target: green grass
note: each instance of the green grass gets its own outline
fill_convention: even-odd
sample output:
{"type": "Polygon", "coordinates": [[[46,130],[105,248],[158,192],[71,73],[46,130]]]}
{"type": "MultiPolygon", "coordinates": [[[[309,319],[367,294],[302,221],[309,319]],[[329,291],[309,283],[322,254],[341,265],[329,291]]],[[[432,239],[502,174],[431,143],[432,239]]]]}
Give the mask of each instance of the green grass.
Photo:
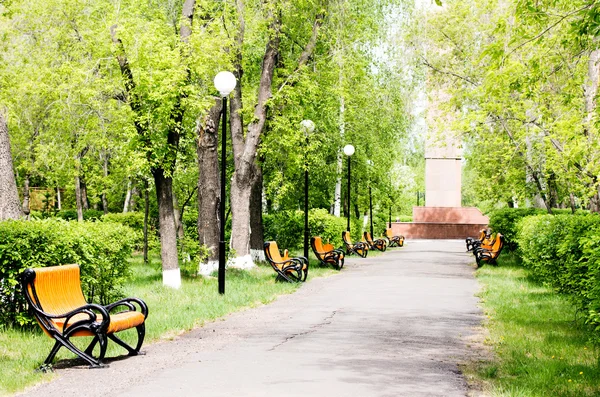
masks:
{"type": "Polygon", "coordinates": [[[477,276],[482,286],[480,296],[486,319],[485,327],[490,332],[483,344],[492,351],[492,358],[470,363],[464,368],[466,376],[474,378],[476,383],[492,396],[574,396],[600,396],[600,370],[598,364],[598,350],[589,343],[589,335],[583,323],[576,319],[575,309],[564,297],[533,281],[526,270],[518,266],[516,255],[502,253],[498,267],[485,266],[477,271],[477,276]]]}
{"type": "MultiPolygon", "coordinates": [[[[175,290],[162,286],[162,275],[159,261],[156,257],[149,266],[143,264],[140,257],[132,259],[133,278],[126,288],[125,295],[139,297],[148,304],[149,314],[146,324],[146,335],[145,344],[162,339],[170,339],[184,332],[236,311],[272,302],[280,295],[294,292],[301,285],[275,281],[275,274],[269,265],[259,265],[255,269],[247,271],[228,269],[226,275],[226,292],[224,296],[218,294],[217,278],[189,277],[184,278],[181,289],[175,290]]],[[[35,371],[44,361],[54,343],[37,327],[31,330],[9,329],[0,329],[0,395],[14,393],[34,384],[52,379],[54,374],[35,371]]],[[[318,266],[314,258],[310,265],[308,279],[335,274],[335,270],[318,266]]],[[[73,354],[62,347],[55,361],[59,365],[73,365],[73,354]]],[[[106,358],[125,354],[124,350],[113,343],[109,343],[106,358]]],[[[118,334],[133,343],[136,339],[135,330],[128,330],[118,334]]],[[[89,338],[72,338],[77,345],[83,347],[89,338]]]]}

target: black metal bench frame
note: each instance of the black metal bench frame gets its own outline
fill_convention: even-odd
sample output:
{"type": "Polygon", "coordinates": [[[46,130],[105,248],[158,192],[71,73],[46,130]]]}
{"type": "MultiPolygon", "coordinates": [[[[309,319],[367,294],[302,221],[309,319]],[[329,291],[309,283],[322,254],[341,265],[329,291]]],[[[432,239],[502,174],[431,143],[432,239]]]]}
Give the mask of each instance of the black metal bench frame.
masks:
{"type": "Polygon", "coordinates": [[[311,237],[311,246],[314,254],[321,264],[326,265],[331,265],[335,268],[339,270],[343,269],[344,263],[344,254],[343,250],[339,249],[334,249],[330,251],[318,252],[316,248],[316,241],[318,237],[311,237]]]}
{"type": "Polygon", "coordinates": [[[37,294],[34,282],[36,276],[35,269],[25,269],[21,276],[21,284],[30,310],[45,333],[56,341],[40,370],[45,371],[51,368],[51,364],[57,353],[63,346],[89,364],[90,368],[107,367],[108,365],[102,363],[106,353],[108,338],[127,350],[129,356],[144,354],[140,351],[145,335],[145,320],[148,315],[148,308],[143,300],[135,298],[126,298],[105,306],[91,303],[77,308],[67,313],[53,314],[45,312],[37,294]],[[127,310],[119,312],[136,311],[134,303],[138,305],[144,317],[144,322],[136,327],[138,340],[136,346],[132,347],[112,333],[107,332],[111,320],[110,313],[116,308],[126,306],[127,310]],[[76,347],[69,339],[82,331],[91,333],[93,338],[87,348],[83,351],[76,347]],[[64,319],[63,331],[60,331],[50,319],[64,319]],[[70,319],[79,314],[83,314],[89,317],[84,319],[79,318],[70,324],[70,319]],[[100,347],[99,354],[94,358],[93,351],[97,343],[100,347]],[[98,320],[99,315],[102,320],[98,320]]]}

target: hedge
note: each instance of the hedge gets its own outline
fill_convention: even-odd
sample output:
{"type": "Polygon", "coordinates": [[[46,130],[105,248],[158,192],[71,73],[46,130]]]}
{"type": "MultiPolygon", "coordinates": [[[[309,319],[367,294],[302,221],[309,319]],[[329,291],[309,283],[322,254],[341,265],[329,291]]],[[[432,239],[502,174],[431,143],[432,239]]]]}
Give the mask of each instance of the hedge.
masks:
{"type": "Polygon", "coordinates": [[[132,252],[134,233],[129,227],[117,223],[101,222],[71,222],[55,219],[29,221],[4,221],[0,223],[0,325],[26,324],[32,321],[26,312],[26,306],[19,282],[19,276],[24,269],[31,267],[41,267],[73,263],[78,263],[81,267],[82,288],[89,302],[105,304],[122,297],[121,288],[128,278],[130,273],[128,262],[132,252]]]}
{"type": "MultiPolygon", "coordinates": [[[[517,249],[517,242],[518,224],[520,220],[526,217],[536,215],[543,215],[548,214],[547,210],[536,208],[504,208],[493,210],[489,213],[489,226],[493,231],[502,233],[505,239],[505,249],[509,251],[513,251],[517,249]]],[[[571,209],[552,209],[553,215],[568,215],[572,214],[571,209]]],[[[590,211],[578,210],[576,214],[581,215],[588,214],[590,211]]]]}
{"type": "Polygon", "coordinates": [[[495,232],[500,232],[504,236],[505,242],[504,250],[513,251],[517,249],[517,240],[518,224],[520,220],[526,217],[534,215],[540,215],[547,214],[546,210],[531,208],[504,208],[491,211],[489,214],[489,227],[495,232]]]}
{"type": "MultiPolygon", "coordinates": [[[[303,246],[304,236],[304,215],[303,211],[298,210],[296,211],[283,211],[271,214],[263,214],[264,235],[265,241],[276,240],[280,249],[298,249],[303,246]]],[[[342,217],[337,217],[330,215],[326,209],[311,209],[309,212],[309,224],[310,236],[321,236],[324,241],[328,241],[337,247],[341,247],[343,243],[341,238],[342,232],[347,228],[347,219],[342,217]]],[[[361,216],[360,220],[356,218],[351,218],[351,229],[353,239],[360,240],[362,231],[362,225],[363,221],[361,216]]],[[[377,229],[375,229],[376,236],[378,234],[377,229]]]]}
{"type": "Polygon", "coordinates": [[[596,342],[600,342],[600,289],[598,282],[600,275],[600,214],[581,214],[579,215],[542,215],[526,217],[518,223],[517,241],[519,248],[519,253],[526,268],[530,269],[533,276],[540,281],[552,287],[558,292],[566,294],[584,316],[587,323],[592,325],[596,331],[594,338],[596,342]]]}

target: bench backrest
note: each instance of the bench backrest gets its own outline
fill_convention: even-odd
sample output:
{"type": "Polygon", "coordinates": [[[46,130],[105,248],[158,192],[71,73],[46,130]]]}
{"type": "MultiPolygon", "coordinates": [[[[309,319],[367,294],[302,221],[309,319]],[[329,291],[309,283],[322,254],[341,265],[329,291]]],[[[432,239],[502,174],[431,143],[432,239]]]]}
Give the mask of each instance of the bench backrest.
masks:
{"type": "Polygon", "coordinates": [[[26,291],[32,304],[36,306],[41,310],[49,314],[56,315],[69,312],[87,304],[81,288],[80,273],[79,265],[74,264],[70,265],[55,266],[32,269],[27,269],[30,273],[28,282],[26,282],[26,291]]]}
{"type": "Polygon", "coordinates": [[[373,241],[370,232],[366,232],[366,230],[363,235],[366,242],[370,243],[368,244],[373,244],[373,241]]]}
{"type": "Polygon", "coordinates": [[[481,229],[479,234],[478,239],[479,241],[483,241],[486,236],[486,229],[481,229]]]}
{"type": "Polygon", "coordinates": [[[495,259],[500,253],[503,247],[503,235],[499,233],[497,233],[496,238],[492,247],[490,251],[495,259]]]}
{"type": "Polygon", "coordinates": [[[389,228],[385,230],[385,236],[389,239],[391,239],[393,236],[392,229],[389,228]]]}
{"type": "Polygon", "coordinates": [[[289,259],[286,249],[286,251],[282,257],[281,255],[276,242],[274,241],[267,241],[264,246],[264,250],[268,260],[272,262],[280,263],[285,261],[289,259]]]}
{"type": "Polygon", "coordinates": [[[321,237],[317,236],[315,236],[311,238],[311,244],[314,251],[316,253],[322,254],[325,253],[323,246],[321,237]]]}
{"type": "Polygon", "coordinates": [[[348,231],[343,231],[342,234],[342,238],[344,243],[348,245],[353,245],[350,235],[350,232],[348,231]]]}

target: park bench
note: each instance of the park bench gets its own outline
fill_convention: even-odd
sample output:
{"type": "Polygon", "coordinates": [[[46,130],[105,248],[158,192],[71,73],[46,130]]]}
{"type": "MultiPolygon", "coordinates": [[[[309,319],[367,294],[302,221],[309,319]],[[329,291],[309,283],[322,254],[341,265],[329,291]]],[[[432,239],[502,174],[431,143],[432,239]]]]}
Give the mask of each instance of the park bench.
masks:
{"type": "Polygon", "coordinates": [[[311,238],[311,246],[315,255],[320,262],[325,265],[331,265],[339,270],[343,267],[344,263],[344,258],[345,256],[343,251],[335,248],[332,244],[323,244],[321,237],[317,236],[311,238]]]}
{"type": "Polygon", "coordinates": [[[342,239],[346,248],[346,254],[356,254],[363,258],[364,258],[368,255],[369,245],[365,242],[361,242],[353,243],[351,239],[349,230],[342,232],[342,239]]]}
{"type": "Polygon", "coordinates": [[[291,282],[298,282],[306,280],[308,272],[308,259],[302,256],[296,257],[289,257],[289,253],[286,248],[282,257],[275,241],[269,241],[264,243],[264,250],[266,258],[274,270],[277,274],[277,279],[282,279],[291,282]]]}
{"type": "Polygon", "coordinates": [[[471,237],[467,237],[465,241],[466,243],[467,252],[472,251],[477,247],[479,247],[483,244],[488,245],[492,242],[491,237],[491,229],[480,229],[479,236],[475,238],[471,237]]]}
{"type": "Polygon", "coordinates": [[[145,336],[145,320],[148,314],[148,307],[142,300],[135,298],[126,298],[105,306],[88,303],[85,299],[81,288],[80,271],[79,265],[78,264],[26,269],[22,275],[22,285],[29,307],[43,331],[50,337],[54,339],[55,343],[44,363],[39,369],[47,370],[60,348],[64,346],[89,364],[90,368],[106,366],[102,363],[106,352],[108,338],[126,349],[129,355],[138,355],[145,336]],[[120,331],[136,327],[137,333],[137,343],[134,349],[114,334],[120,331]],[[75,346],[70,339],[81,336],[94,337],[84,352],[75,346]],[[99,352],[95,358],[93,353],[95,345],[99,343],[99,352]],[[141,311],[135,310],[137,305],[141,311]]]}
{"type": "Polygon", "coordinates": [[[387,247],[387,243],[386,240],[382,239],[377,239],[373,240],[370,233],[366,231],[363,233],[363,237],[365,241],[369,246],[372,249],[376,249],[382,252],[386,251],[387,247]]]}
{"type": "Polygon", "coordinates": [[[388,245],[390,247],[402,247],[405,239],[404,236],[400,235],[395,236],[392,232],[392,229],[388,228],[385,231],[385,236],[389,242],[388,245]]]}
{"type": "Polygon", "coordinates": [[[477,267],[479,268],[485,264],[497,264],[497,260],[503,248],[504,244],[504,239],[502,234],[497,233],[495,239],[493,243],[489,248],[479,247],[474,249],[474,253],[476,258],[477,267]]]}

